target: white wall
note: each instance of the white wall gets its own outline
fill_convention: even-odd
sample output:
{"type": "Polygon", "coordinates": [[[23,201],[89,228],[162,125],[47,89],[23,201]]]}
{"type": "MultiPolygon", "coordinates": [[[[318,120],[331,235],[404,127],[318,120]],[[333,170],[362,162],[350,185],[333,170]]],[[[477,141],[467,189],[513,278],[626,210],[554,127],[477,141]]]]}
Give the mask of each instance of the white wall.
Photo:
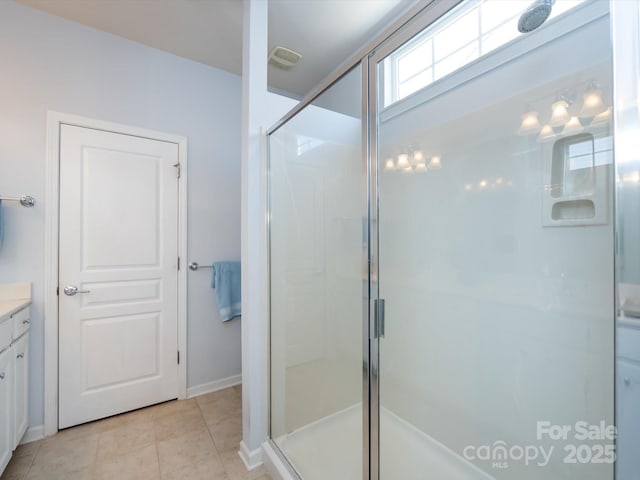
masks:
{"type": "MultiPolygon", "coordinates": [[[[5,203],[5,239],[0,254],[0,282],[33,281],[33,306],[30,425],[43,424],[43,328],[44,196],[45,123],[47,109],[187,136],[189,160],[189,260],[201,263],[240,258],[240,144],[241,84],[240,77],[46,14],[5,0],[0,3],[0,57],[2,61],[0,91],[0,193],[7,195],[31,194],[38,200],[36,208],[28,209],[5,203]]],[[[188,386],[195,386],[240,374],[240,320],[220,323],[208,271],[189,272],[188,320],[188,386]]]]}

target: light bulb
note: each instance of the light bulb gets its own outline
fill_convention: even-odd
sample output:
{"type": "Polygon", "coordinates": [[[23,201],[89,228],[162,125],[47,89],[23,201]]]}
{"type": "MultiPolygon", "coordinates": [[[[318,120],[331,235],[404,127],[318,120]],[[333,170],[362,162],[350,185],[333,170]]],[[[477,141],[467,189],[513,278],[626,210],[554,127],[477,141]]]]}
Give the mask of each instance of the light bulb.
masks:
{"type": "Polygon", "coordinates": [[[416,150],[413,154],[413,159],[416,164],[424,163],[423,160],[424,160],[424,156],[422,151],[420,150],[416,150]]]}
{"type": "Polygon", "coordinates": [[[410,166],[409,163],[408,158],[408,154],[404,153],[398,155],[398,159],[397,166],[398,169],[404,169],[410,166]]]}
{"type": "Polygon", "coordinates": [[[603,100],[601,90],[592,85],[583,95],[583,105],[579,115],[582,118],[591,118],[605,111],[607,108],[603,100]]]}
{"type": "Polygon", "coordinates": [[[487,187],[488,183],[486,180],[481,180],[479,183],[479,187],[482,188],[483,188],[487,187]]]}
{"type": "Polygon", "coordinates": [[[424,162],[420,162],[415,165],[415,171],[418,172],[427,172],[427,167],[425,163],[424,162]]]}
{"type": "Polygon", "coordinates": [[[387,158],[385,162],[384,170],[387,171],[391,171],[395,170],[395,166],[394,162],[392,158],[387,158]]]}
{"type": "Polygon", "coordinates": [[[568,103],[564,100],[559,100],[552,104],[552,114],[549,123],[550,127],[558,127],[563,125],[569,121],[570,117],[568,110],[568,103]]]}
{"type": "Polygon", "coordinates": [[[625,183],[640,183],[640,173],[639,171],[636,171],[632,172],[626,173],[622,175],[622,181],[625,183]]]}
{"type": "Polygon", "coordinates": [[[596,125],[605,123],[609,121],[612,114],[612,108],[610,107],[603,112],[599,114],[594,117],[592,123],[591,121],[591,125],[596,125]]]}
{"type": "Polygon", "coordinates": [[[556,133],[550,125],[547,125],[543,126],[537,138],[537,142],[542,143],[550,141],[554,139],[557,135],[556,133]]]}
{"type": "Polygon", "coordinates": [[[538,133],[541,129],[538,117],[538,112],[534,110],[530,110],[522,115],[522,119],[520,127],[518,131],[518,135],[524,136],[538,133]]]}
{"type": "Polygon", "coordinates": [[[565,125],[563,132],[563,134],[568,135],[576,134],[582,132],[584,128],[577,117],[573,115],[565,125]]]}
{"type": "Polygon", "coordinates": [[[428,166],[429,169],[440,169],[441,167],[441,160],[439,156],[435,156],[431,158],[431,159],[428,166]]]}

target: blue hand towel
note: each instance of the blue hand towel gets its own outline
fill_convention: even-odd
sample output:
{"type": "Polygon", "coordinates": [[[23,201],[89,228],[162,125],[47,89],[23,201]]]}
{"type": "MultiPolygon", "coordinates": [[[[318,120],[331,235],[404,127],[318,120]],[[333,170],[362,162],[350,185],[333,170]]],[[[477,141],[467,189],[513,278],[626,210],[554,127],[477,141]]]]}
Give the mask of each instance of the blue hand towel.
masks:
{"type": "Polygon", "coordinates": [[[216,296],[222,321],[225,322],[241,315],[241,275],[240,262],[214,262],[213,267],[212,288],[216,289],[216,296]]]}

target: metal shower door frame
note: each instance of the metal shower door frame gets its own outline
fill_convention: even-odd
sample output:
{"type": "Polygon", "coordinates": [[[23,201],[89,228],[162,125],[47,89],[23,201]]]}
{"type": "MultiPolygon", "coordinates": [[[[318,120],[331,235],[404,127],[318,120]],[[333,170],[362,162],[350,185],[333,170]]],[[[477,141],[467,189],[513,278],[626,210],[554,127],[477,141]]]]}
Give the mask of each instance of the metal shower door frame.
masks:
{"type": "Polygon", "coordinates": [[[368,465],[363,474],[363,480],[381,480],[380,467],[380,417],[381,413],[380,396],[380,343],[381,339],[377,305],[385,301],[380,297],[379,282],[380,277],[379,264],[379,224],[378,220],[380,203],[378,177],[378,114],[383,92],[379,91],[380,79],[378,65],[391,54],[460,4],[465,0],[440,0],[429,4],[417,13],[406,23],[384,41],[363,60],[363,66],[367,69],[363,79],[369,83],[363,90],[363,118],[368,119],[368,124],[363,127],[363,142],[368,141],[367,147],[362,149],[367,165],[368,189],[368,235],[369,255],[368,259],[369,287],[368,305],[365,309],[366,318],[364,320],[365,350],[368,354],[368,369],[365,373],[368,385],[368,402],[363,397],[363,406],[369,404],[363,421],[367,421],[363,435],[363,443],[368,449],[368,465]],[[365,117],[364,104],[368,104],[365,117]]]}

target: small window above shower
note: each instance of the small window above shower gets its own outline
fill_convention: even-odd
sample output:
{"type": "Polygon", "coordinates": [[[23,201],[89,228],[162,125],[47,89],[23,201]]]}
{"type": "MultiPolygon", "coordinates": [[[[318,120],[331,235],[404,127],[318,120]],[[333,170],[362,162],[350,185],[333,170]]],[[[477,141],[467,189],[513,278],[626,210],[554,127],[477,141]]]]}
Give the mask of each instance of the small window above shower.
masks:
{"type": "MultiPolygon", "coordinates": [[[[518,30],[518,22],[523,12],[535,2],[531,0],[467,0],[455,12],[434,23],[405,46],[388,57],[384,62],[384,81],[383,104],[387,107],[405,98],[522,35],[518,30]]],[[[582,3],[586,0],[556,0],[548,19],[554,18],[582,3]]]]}

